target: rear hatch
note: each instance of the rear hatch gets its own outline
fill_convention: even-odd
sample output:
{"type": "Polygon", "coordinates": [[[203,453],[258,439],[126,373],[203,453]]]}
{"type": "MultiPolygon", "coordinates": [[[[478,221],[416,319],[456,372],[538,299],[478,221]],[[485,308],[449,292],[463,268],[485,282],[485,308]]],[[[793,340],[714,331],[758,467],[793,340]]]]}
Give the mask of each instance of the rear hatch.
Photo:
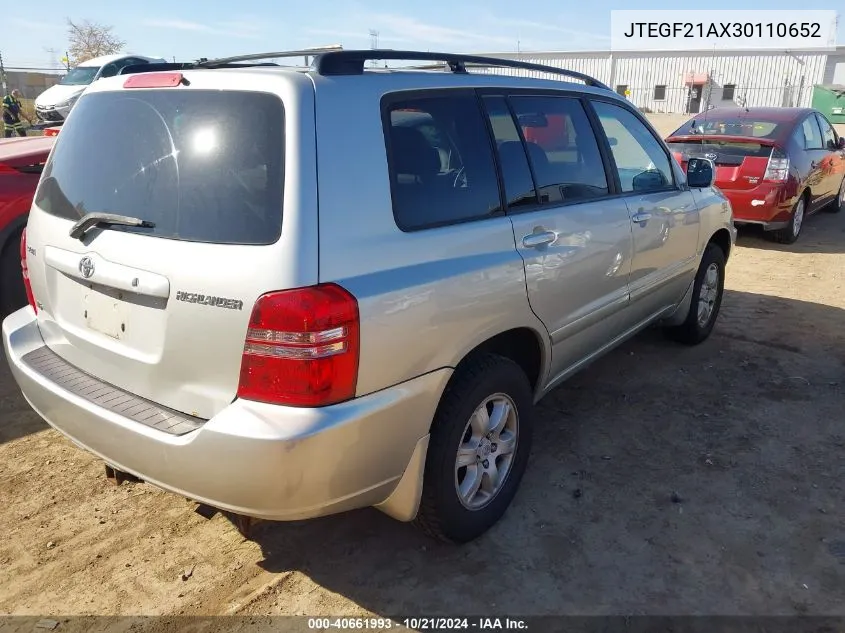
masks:
{"type": "Polygon", "coordinates": [[[755,188],[764,178],[775,144],[773,140],[765,138],[717,135],[709,136],[704,135],[692,137],[671,137],[667,139],[667,144],[680,164],[685,170],[688,158],[709,158],[716,164],[715,185],[723,190],[747,190],[755,188]]]}
{"type": "Polygon", "coordinates": [[[285,265],[284,255],[297,235],[282,236],[286,141],[284,95],[254,91],[255,83],[218,71],[199,71],[189,80],[164,89],[120,89],[123,77],[107,80],[114,89],[87,91],[65,124],[41,177],[27,231],[29,269],[42,337],[52,351],[85,372],[122,389],[189,415],[209,418],[235,399],[247,326],[254,301],[266,291],[317,282],[299,268],[285,265]],[[155,226],[96,226],[77,239],[69,234],[76,221],[92,211],[141,219],[155,226]]]}

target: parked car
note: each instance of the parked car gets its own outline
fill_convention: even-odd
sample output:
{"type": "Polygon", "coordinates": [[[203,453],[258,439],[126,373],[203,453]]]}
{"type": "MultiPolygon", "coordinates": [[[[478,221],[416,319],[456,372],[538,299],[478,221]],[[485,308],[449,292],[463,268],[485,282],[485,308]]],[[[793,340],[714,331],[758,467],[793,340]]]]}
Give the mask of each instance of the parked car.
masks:
{"type": "Polygon", "coordinates": [[[698,344],[709,336],[720,311],[726,262],[736,236],[729,203],[712,185],[713,163],[692,160],[685,175],[655,131],[633,106],[594,79],[570,71],[507,60],[404,51],[346,51],[318,54],[311,69],[231,67],[238,58],[97,81],[81,99],[59,135],[38,187],[24,240],[31,303],[4,320],[1,334],[13,375],[30,404],[55,428],[105,461],[110,475],[125,473],[236,515],[276,520],[304,519],[373,505],[398,520],[415,520],[436,539],[465,543],[498,522],[514,497],[527,465],[534,429],[533,404],[575,372],[649,325],[658,325],[682,344],[698,344]],[[539,126],[550,116],[564,117],[570,151],[550,153],[520,137],[519,124],[539,126]],[[403,69],[387,73],[365,67],[372,59],[447,60],[455,73],[403,69]],[[462,72],[470,62],[554,72],[567,82],[462,72]]]}
{"type": "Polygon", "coordinates": [[[0,315],[4,316],[26,305],[27,301],[21,270],[20,239],[24,228],[41,171],[55,140],[51,138],[31,137],[20,137],[0,141],[0,315]]]}
{"type": "Polygon", "coordinates": [[[716,185],[731,200],[736,224],[760,224],[767,233],[782,243],[794,243],[798,237],[806,217],[824,208],[837,212],[845,208],[845,138],[839,136],[822,112],[808,108],[715,108],[694,117],[665,139],[682,166],[689,157],[708,157],[716,163],[716,185]]]}
{"type": "Polygon", "coordinates": [[[125,67],[133,65],[152,63],[164,63],[165,59],[134,55],[109,55],[95,58],[82,62],[68,72],[57,84],[52,86],[39,95],[35,101],[35,110],[37,118],[41,121],[52,122],[63,122],[66,118],[80,96],[91,84],[99,79],[115,76],[125,67]]]}

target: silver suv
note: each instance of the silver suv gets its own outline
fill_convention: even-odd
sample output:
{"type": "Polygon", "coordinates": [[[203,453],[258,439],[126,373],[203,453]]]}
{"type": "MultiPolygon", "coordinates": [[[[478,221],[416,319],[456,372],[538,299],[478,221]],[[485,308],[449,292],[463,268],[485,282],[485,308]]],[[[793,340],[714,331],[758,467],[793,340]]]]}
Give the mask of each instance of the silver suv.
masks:
{"type": "Polygon", "coordinates": [[[630,103],[590,77],[565,70],[490,58],[395,51],[325,51],[306,68],[250,63],[261,56],[132,69],[94,84],[79,101],[61,132],[40,179],[25,235],[23,267],[31,303],[3,321],[3,343],[15,378],[30,405],[56,429],[106,462],[108,472],[127,474],[241,517],[294,521],[373,505],[402,522],[415,519],[433,537],[462,543],[481,535],[503,515],[516,493],[529,458],[536,402],[574,372],[649,325],[658,323],[675,340],[695,345],[709,336],[719,311],[727,259],[735,239],[731,207],[713,185],[713,163],[694,159],[685,174],[656,133],[630,103]],[[505,76],[497,67],[556,73],[566,81],[505,76]],[[371,58],[438,63],[390,70],[368,66],[371,58]]]}

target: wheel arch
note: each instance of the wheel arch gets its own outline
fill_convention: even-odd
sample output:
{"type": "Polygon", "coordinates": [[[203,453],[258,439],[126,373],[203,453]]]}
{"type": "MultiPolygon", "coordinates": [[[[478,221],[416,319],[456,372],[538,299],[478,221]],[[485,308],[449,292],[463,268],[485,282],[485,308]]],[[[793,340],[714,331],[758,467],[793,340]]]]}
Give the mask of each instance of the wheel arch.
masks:
{"type": "Polygon", "coordinates": [[[724,227],[718,229],[712,234],[707,243],[707,245],[711,244],[715,244],[721,249],[727,261],[732,251],[732,243],[731,236],[728,230],[724,227]]]}
{"type": "Polygon", "coordinates": [[[0,254],[11,244],[11,240],[21,232],[26,227],[29,213],[24,213],[15,217],[7,224],[0,229],[0,254]]]}
{"type": "MultiPolygon", "coordinates": [[[[492,354],[500,355],[513,361],[525,371],[536,399],[545,382],[550,360],[550,346],[548,336],[529,326],[521,326],[502,331],[477,343],[461,356],[440,395],[438,409],[442,406],[445,395],[465,367],[481,356],[492,354]]],[[[423,487],[423,482],[429,447],[430,435],[426,434],[416,445],[407,467],[395,489],[388,498],[374,507],[397,520],[407,522],[414,520],[418,515],[423,487]]],[[[430,424],[434,423],[433,417],[430,424]]]]}
{"type": "Polygon", "coordinates": [[[505,357],[516,363],[524,371],[535,395],[542,386],[543,380],[548,369],[548,344],[544,342],[541,334],[531,327],[516,327],[498,333],[477,344],[467,352],[456,366],[454,374],[458,373],[464,366],[480,355],[493,354],[505,357]]]}

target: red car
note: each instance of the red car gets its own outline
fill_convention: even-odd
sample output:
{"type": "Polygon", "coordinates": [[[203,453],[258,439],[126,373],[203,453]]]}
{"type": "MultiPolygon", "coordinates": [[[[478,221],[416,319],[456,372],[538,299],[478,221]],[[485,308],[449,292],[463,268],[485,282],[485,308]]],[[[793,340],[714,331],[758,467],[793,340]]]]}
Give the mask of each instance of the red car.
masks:
{"type": "Polygon", "coordinates": [[[697,115],[670,135],[666,141],[683,168],[690,157],[704,157],[713,160],[716,166],[715,184],[729,199],[733,208],[735,224],[758,224],[779,242],[793,243],[798,237],[806,217],[824,208],[837,212],[845,208],[845,137],[840,137],[824,115],[811,108],[715,108],[697,115]]]}
{"type": "Polygon", "coordinates": [[[0,314],[5,315],[25,305],[27,301],[22,277],[20,248],[21,238],[41,171],[55,142],[55,137],[24,137],[0,140],[0,314]]]}

